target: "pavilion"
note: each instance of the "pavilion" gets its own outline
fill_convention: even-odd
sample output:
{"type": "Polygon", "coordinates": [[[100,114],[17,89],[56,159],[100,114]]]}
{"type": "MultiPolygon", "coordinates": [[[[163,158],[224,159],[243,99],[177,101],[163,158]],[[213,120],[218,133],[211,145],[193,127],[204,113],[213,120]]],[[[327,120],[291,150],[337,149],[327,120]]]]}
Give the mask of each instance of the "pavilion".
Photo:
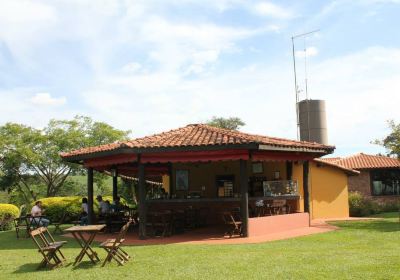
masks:
{"type": "MultiPolygon", "coordinates": [[[[146,238],[146,220],[148,208],[162,209],[195,205],[206,207],[214,214],[222,209],[239,206],[242,219],[244,237],[259,231],[261,219],[253,221],[249,216],[249,205],[253,205],[257,199],[284,199],[293,206],[287,222],[292,224],[298,213],[301,220],[310,212],[309,173],[309,162],[316,158],[332,153],[336,147],[313,143],[251,134],[213,127],[203,124],[192,124],[185,127],[145,137],[62,153],[62,158],[66,161],[81,164],[87,169],[87,180],[89,212],[89,221],[93,223],[93,172],[105,172],[113,175],[113,196],[117,196],[117,177],[122,175],[138,178],[139,222],[139,234],[141,238],[146,238]],[[147,196],[145,180],[149,178],[161,178],[169,199],[150,200],[147,196]]],[[[216,222],[216,215],[209,215],[211,224],[216,222]]]]}

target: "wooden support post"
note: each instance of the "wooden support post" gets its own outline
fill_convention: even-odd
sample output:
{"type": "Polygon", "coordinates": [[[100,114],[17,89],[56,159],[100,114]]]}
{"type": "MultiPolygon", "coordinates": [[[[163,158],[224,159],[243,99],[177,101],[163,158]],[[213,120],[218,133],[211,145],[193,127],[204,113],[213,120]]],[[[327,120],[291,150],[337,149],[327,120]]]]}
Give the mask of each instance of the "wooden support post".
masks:
{"type": "Polygon", "coordinates": [[[141,239],[145,239],[147,235],[146,234],[146,221],[147,215],[146,194],[145,173],[145,166],[144,164],[139,162],[138,169],[138,178],[139,200],[139,238],[141,239]]]}
{"type": "Polygon", "coordinates": [[[113,176],[113,181],[112,179],[113,185],[112,191],[113,201],[116,201],[116,199],[118,195],[118,187],[117,189],[118,183],[118,173],[117,169],[114,169],[113,176]]]}
{"type": "Polygon", "coordinates": [[[286,175],[287,179],[286,177],[287,180],[292,180],[293,172],[293,162],[291,161],[286,161],[286,173],[287,177],[286,175]]]}
{"type": "Polygon", "coordinates": [[[247,161],[245,160],[240,160],[240,185],[241,201],[240,208],[241,210],[242,226],[243,237],[248,237],[248,222],[249,218],[248,201],[248,184],[247,165],[247,161]]]}
{"type": "Polygon", "coordinates": [[[93,201],[93,168],[88,168],[87,171],[87,181],[88,207],[88,224],[94,224],[94,220],[93,201]]]}
{"type": "Polygon", "coordinates": [[[174,186],[173,183],[173,172],[172,163],[169,163],[168,166],[169,181],[170,187],[170,192],[169,194],[171,198],[172,196],[175,192],[174,186]]]}
{"type": "Polygon", "coordinates": [[[309,185],[309,161],[304,161],[303,166],[303,184],[304,202],[304,212],[310,213],[310,204],[309,185]]]}

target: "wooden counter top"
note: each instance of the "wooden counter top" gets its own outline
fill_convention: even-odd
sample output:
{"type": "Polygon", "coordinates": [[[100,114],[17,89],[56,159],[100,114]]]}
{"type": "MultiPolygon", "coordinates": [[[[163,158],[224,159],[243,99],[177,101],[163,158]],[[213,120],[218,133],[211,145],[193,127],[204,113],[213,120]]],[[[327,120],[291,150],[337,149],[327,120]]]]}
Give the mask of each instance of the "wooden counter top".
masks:
{"type": "MultiPolygon", "coordinates": [[[[148,200],[145,202],[150,203],[191,203],[212,202],[240,202],[240,198],[228,197],[224,198],[220,197],[222,198],[199,198],[177,199],[160,199],[148,200]]],[[[301,197],[298,195],[282,195],[280,196],[274,196],[252,197],[248,197],[249,201],[262,200],[297,200],[301,197]]]]}

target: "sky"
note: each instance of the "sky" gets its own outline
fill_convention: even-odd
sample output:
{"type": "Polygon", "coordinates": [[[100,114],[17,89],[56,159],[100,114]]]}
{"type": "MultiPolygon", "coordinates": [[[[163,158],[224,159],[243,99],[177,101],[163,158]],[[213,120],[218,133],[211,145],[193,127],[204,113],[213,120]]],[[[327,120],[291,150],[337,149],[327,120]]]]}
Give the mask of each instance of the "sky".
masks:
{"type": "Polygon", "coordinates": [[[312,35],[294,40],[300,96],[304,100],[306,71],[309,98],[326,100],[329,143],[336,146],[335,155],[344,156],[360,152],[375,154],[386,151],[370,142],[389,134],[387,120],[400,121],[400,16],[400,0],[274,1],[208,0],[131,1],[105,0],[0,0],[0,126],[11,121],[39,128],[44,127],[50,119],[70,119],[77,115],[89,116],[96,120],[106,122],[119,129],[131,130],[134,138],[206,121],[213,116],[241,118],[246,124],[241,131],[285,138],[296,139],[295,94],[291,36],[318,29],[312,35]]]}

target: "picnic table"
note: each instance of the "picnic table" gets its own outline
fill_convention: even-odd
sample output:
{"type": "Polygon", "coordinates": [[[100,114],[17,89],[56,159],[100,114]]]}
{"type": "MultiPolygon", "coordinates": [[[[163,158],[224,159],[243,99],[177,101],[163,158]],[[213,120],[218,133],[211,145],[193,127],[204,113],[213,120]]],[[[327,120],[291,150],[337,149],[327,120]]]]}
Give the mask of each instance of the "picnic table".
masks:
{"type": "Polygon", "coordinates": [[[103,225],[97,225],[77,226],[73,226],[64,230],[64,231],[73,235],[75,239],[81,247],[82,249],[79,254],[76,258],[73,265],[75,265],[82,261],[82,260],[86,253],[87,257],[88,256],[92,263],[96,264],[96,261],[101,261],[98,257],[96,252],[91,248],[91,244],[93,241],[97,233],[103,229],[107,225],[101,224],[103,225]]]}

